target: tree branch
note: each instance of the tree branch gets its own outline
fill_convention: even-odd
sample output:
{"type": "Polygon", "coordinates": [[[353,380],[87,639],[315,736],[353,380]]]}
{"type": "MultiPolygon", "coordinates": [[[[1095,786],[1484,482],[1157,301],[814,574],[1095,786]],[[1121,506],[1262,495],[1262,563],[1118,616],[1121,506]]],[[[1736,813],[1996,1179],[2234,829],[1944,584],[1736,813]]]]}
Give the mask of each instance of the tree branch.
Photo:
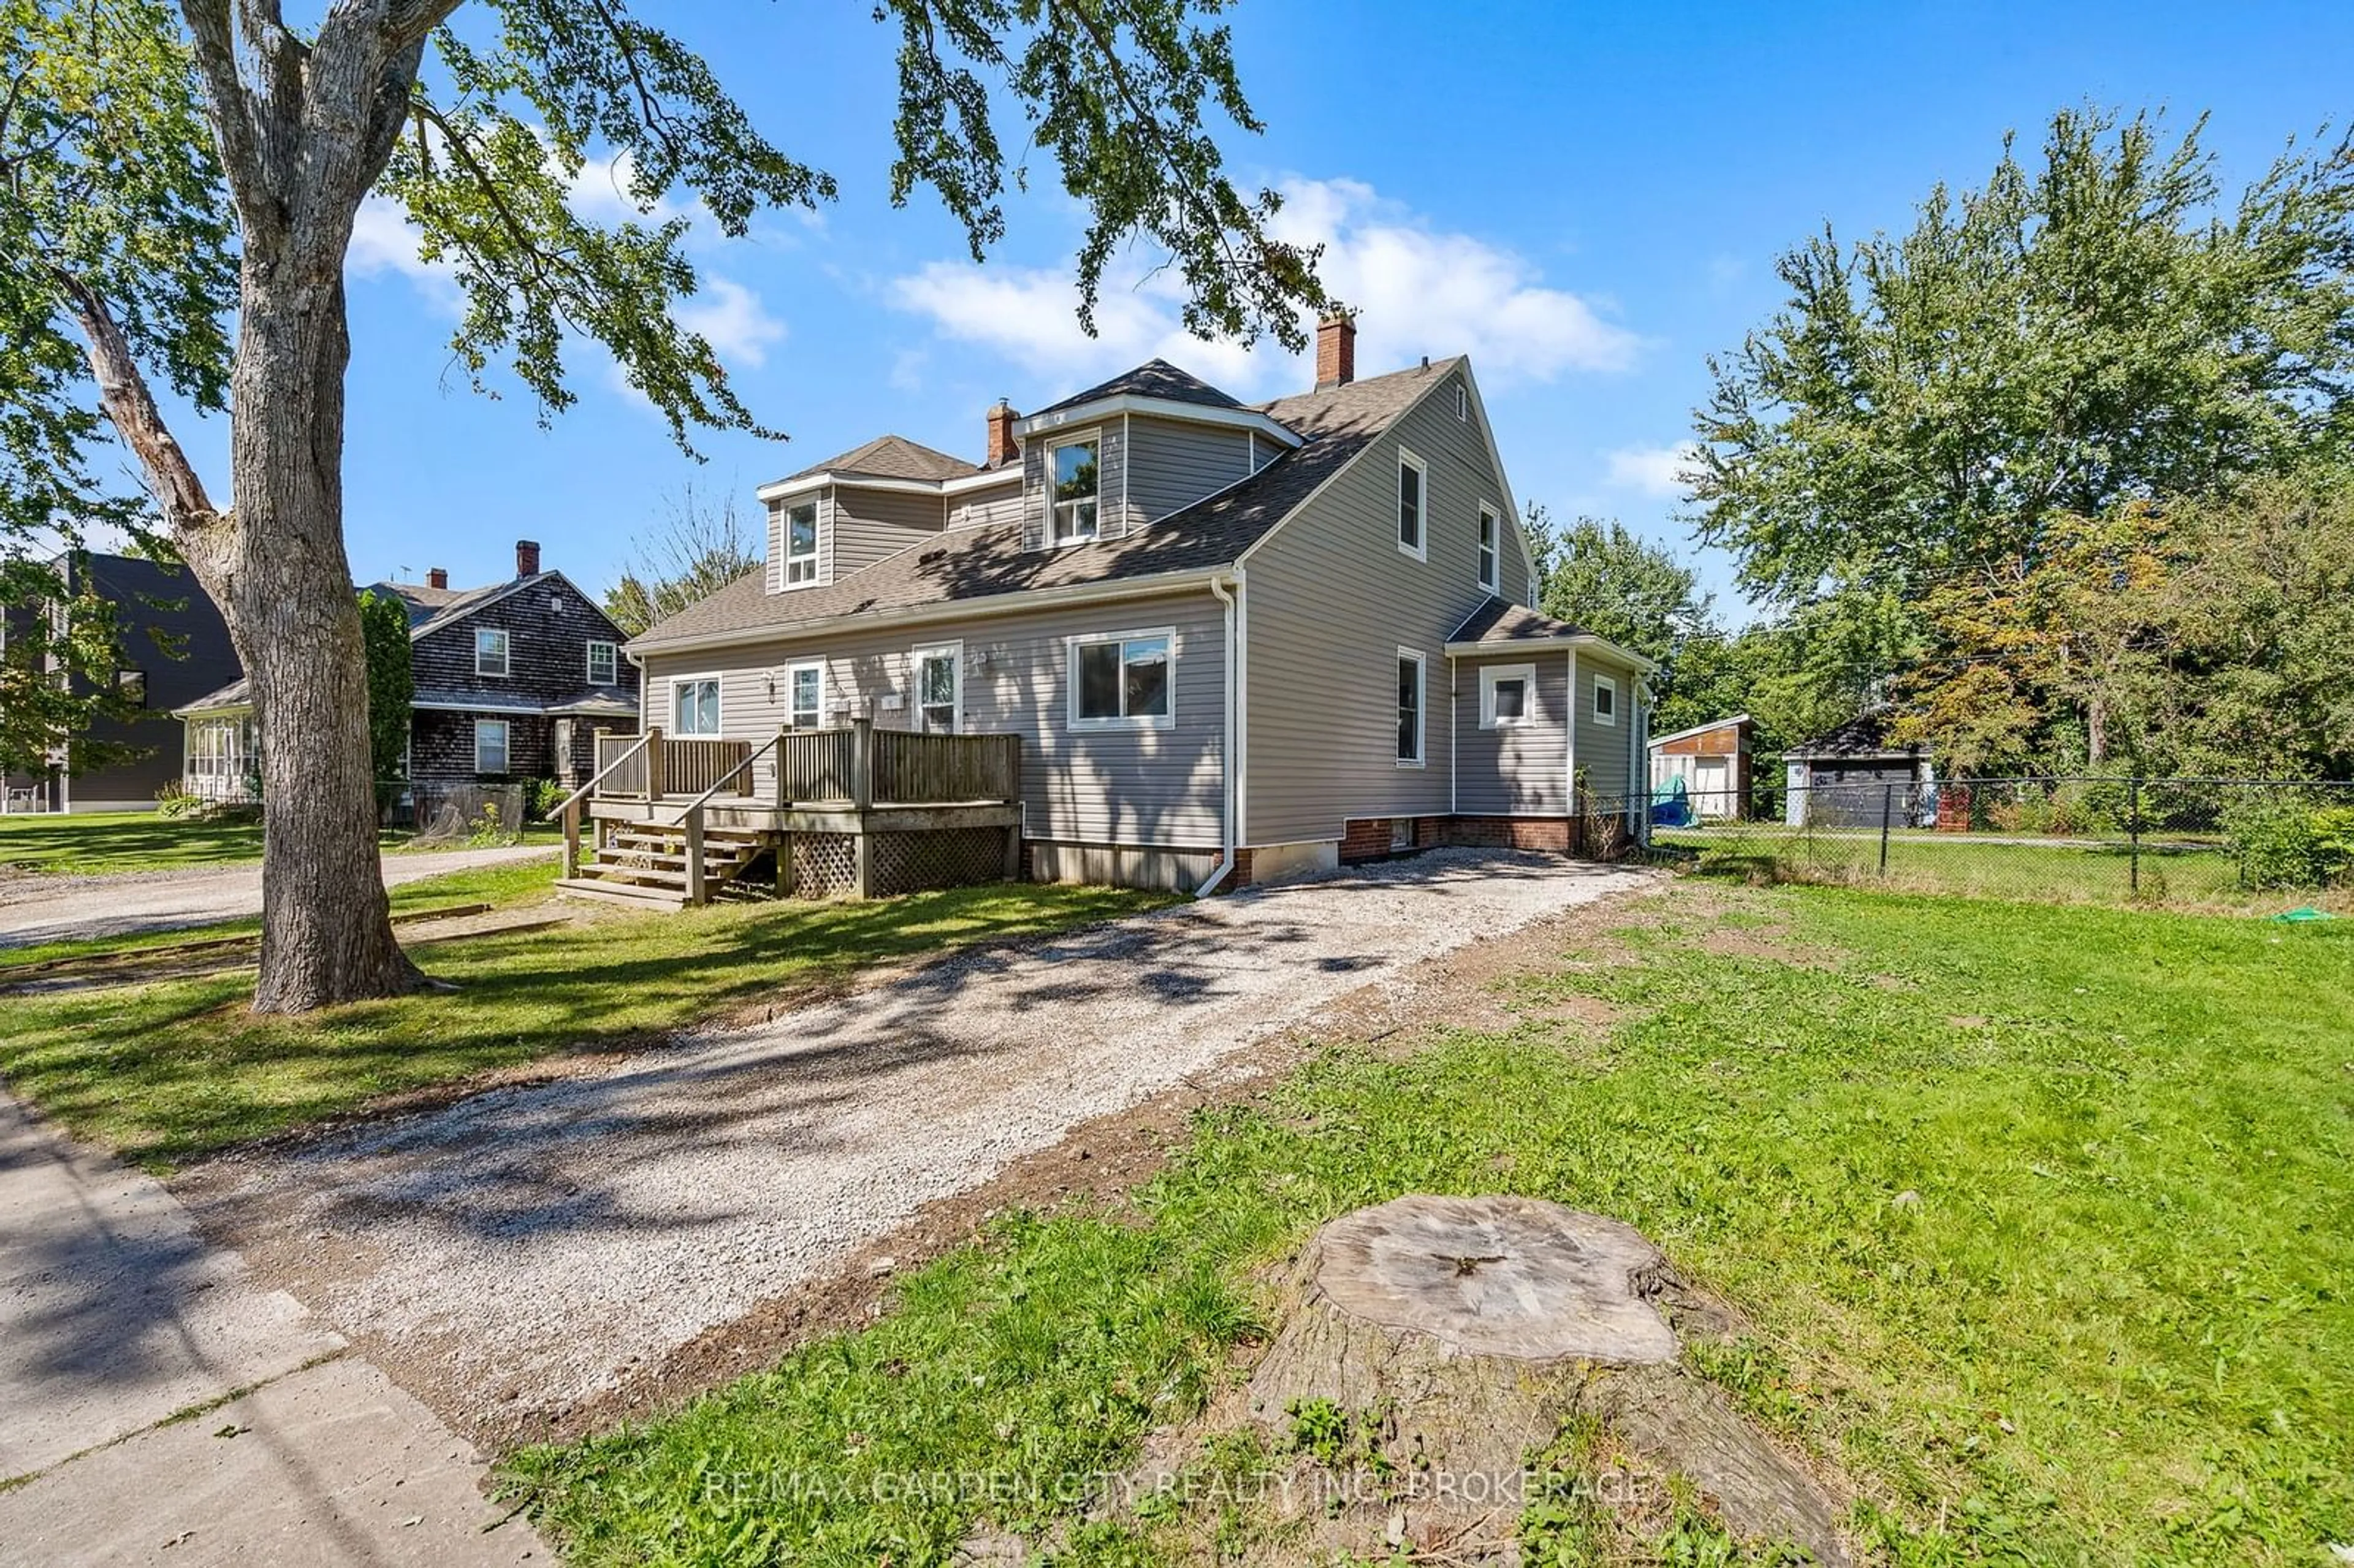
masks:
{"type": "Polygon", "coordinates": [[[117,433],[142,463],[168,524],[184,543],[218,517],[202,482],[165,423],[129,344],[104,301],[75,276],[53,267],[50,272],[69,300],[87,342],[87,351],[102,407],[117,433]]]}
{"type": "Polygon", "coordinates": [[[182,13],[191,34],[193,50],[232,196],[249,234],[273,231],[278,217],[263,196],[269,185],[259,135],[238,66],[235,26],[228,0],[181,0],[182,13]]]}

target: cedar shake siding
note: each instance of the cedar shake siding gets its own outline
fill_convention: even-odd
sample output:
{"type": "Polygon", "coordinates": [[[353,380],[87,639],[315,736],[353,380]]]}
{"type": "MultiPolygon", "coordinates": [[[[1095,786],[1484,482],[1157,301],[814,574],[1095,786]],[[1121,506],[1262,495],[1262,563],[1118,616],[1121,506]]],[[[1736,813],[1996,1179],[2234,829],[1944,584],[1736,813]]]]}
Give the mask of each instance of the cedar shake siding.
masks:
{"type": "MultiPolygon", "coordinates": [[[[813,660],[825,665],[825,722],[842,724],[869,709],[878,727],[910,728],[917,722],[910,690],[913,652],[960,641],[963,687],[962,728],[974,733],[1014,733],[1023,736],[1024,833],[1034,840],[1216,850],[1222,836],[1225,715],[1224,609],[1208,593],[1193,592],[900,628],[885,627],[713,651],[647,653],[645,694],[647,723],[665,725],[673,677],[717,674],[720,680],[722,733],[758,744],[788,722],[786,665],[813,660]],[[1093,633],[1158,631],[1173,632],[1174,698],[1168,728],[1075,730],[1068,722],[1069,637],[1093,633]]],[[[755,766],[758,790],[774,790],[774,769],[766,759],[755,766]]]]}
{"type": "MultiPolygon", "coordinates": [[[[1499,595],[1517,603],[1529,596],[1527,568],[1511,498],[1480,433],[1476,399],[1468,420],[1457,418],[1458,361],[1432,366],[1417,403],[1246,557],[1247,802],[1243,841],[1253,845],[1341,838],[1347,820],[1445,813],[1455,798],[1447,736],[1447,635],[1491,595],[1479,581],[1478,508],[1483,501],[1499,513],[1499,595]],[[1425,767],[1401,768],[1396,760],[1396,664],[1401,645],[1424,655],[1426,674],[1425,767]],[[1398,472],[1400,449],[1410,450],[1426,467],[1421,560],[1398,548],[1398,472]]],[[[1455,758],[1466,784],[1479,779],[1474,758],[1455,758]]]]}

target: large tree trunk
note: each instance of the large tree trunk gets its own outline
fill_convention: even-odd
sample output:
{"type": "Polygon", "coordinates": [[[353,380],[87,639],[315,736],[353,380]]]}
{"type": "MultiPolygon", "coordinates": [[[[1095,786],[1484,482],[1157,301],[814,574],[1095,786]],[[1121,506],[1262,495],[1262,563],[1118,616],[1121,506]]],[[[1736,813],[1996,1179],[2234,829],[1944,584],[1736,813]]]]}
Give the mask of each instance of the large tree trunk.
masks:
{"type": "Polygon", "coordinates": [[[217,597],[249,673],[260,735],[264,822],[264,930],[254,1005],[259,1012],[294,1012],[415,990],[423,979],[395,942],[380,874],[364,646],[343,534],[341,468],[347,339],[341,245],[299,246],[277,266],[247,265],[234,382],[231,447],[236,529],[217,597]]]}

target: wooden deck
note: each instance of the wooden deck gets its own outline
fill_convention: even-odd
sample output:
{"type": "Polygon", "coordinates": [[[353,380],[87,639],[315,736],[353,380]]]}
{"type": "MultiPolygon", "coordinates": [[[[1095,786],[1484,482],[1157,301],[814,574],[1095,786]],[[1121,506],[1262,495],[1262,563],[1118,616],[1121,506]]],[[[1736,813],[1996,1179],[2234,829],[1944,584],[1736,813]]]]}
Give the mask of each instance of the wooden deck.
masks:
{"type": "Polygon", "coordinates": [[[642,736],[597,736],[597,774],[561,810],[567,838],[562,887],[583,895],[675,905],[705,903],[721,885],[747,889],[754,877],[779,895],[865,897],[1018,876],[1021,863],[1021,738],[1011,735],[931,735],[877,729],[863,719],[847,726],[782,731],[765,741],[665,737],[658,727],[642,736]],[[589,826],[591,859],[582,855],[583,821],[589,826]]]}

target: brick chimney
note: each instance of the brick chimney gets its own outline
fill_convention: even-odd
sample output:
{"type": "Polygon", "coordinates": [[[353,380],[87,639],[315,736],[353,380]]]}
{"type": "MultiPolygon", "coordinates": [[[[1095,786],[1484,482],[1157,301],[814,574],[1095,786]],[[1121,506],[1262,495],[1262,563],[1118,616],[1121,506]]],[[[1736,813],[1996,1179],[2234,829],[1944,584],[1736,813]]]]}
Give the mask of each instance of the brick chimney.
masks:
{"type": "Polygon", "coordinates": [[[530,540],[518,540],[515,545],[516,577],[521,578],[535,576],[540,572],[540,544],[530,540]]]}
{"type": "Polygon", "coordinates": [[[993,469],[1011,461],[1018,455],[1014,437],[1014,427],[1020,417],[1002,397],[985,415],[987,433],[985,466],[993,469]]]}
{"type": "Polygon", "coordinates": [[[439,590],[447,590],[449,584],[449,575],[446,567],[435,567],[429,569],[427,576],[427,583],[429,588],[439,590]]]}
{"type": "Polygon", "coordinates": [[[1318,324],[1316,389],[1321,391],[1350,384],[1354,378],[1354,349],[1357,332],[1352,317],[1347,313],[1336,313],[1321,319],[1318,324]]]}

